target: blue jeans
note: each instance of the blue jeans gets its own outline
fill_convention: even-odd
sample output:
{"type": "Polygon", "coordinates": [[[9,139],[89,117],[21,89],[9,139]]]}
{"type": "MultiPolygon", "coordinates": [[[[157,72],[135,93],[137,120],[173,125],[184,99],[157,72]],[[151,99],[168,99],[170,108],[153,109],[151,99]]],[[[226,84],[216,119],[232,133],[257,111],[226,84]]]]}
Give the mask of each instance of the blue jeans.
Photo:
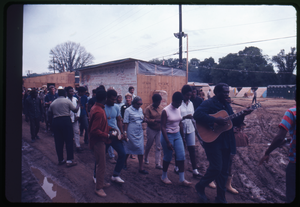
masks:
{"type": "MultiPolygon", "coordinates": [[[[172,133],[167,133],[168,138],[174,149],[175,150],[176,160],[181,161],[185,160],[185,153],[184,146],[182,138],[179,131],[178,133],[170,134],[172,133]]],[[[167,143],[166,143],[165,139],[161,133],[161,144],[163,149],[164,155],[163,160],[167,162],[171,162],[173,150],[169,150],[167,147],[167,143]]]]}
{"type": "MultiPolygon", "coordinates": [[[[113,174],[118,176],[120,173],[122,169],[126,159],[126,155],[122,141],[118,140],[117,138],[113,138],[111,144],[110,144],[113,148],[118,154],[118,157],[117,162],[114,169],[113,174]]],[[[96,164],[95,162],[94,177],[96,177],[96,164]]]]}

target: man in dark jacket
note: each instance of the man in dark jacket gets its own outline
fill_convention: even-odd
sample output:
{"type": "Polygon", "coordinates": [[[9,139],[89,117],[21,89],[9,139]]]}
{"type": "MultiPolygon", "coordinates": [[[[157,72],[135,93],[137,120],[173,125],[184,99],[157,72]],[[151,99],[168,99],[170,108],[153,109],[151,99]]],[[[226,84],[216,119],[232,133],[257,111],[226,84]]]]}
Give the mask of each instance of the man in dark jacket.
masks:
{"type": "Polygon", "coordinates": [[[48,131],[48,125],[50,126],[50,130],[52,134],[53,137],[54,135],[52,125],[53,114],[48,110],[51,103],[57,98],[58,98],[58,94],[55,92],[55,88],[52,84],[50,87],[49,85],[49,91],[47,95],[45,96],[44,103],[47,117],[46,118],[46,131],[48,131]]]}
{"type": "MultiPolygon", "coordinates": [[[[228,171],[230,156],[230,154],[236,154],[236,146],[233,128],[220,134],[218,138],[212,142],[208,143],[203,143],[204,148],[209,162],[209,166],[203,178],[197,183],[195,187],[200,198],[202,202],[208,202],[207,198],[204,191],[205,187],[210,183],[215,180],[217,184],[217,196],[214,202],[221,203],[227,203],[225,196],[226,189],[225,185],[228,177],[228,171]]],[[[193,116],[197,123],[201,124],[210,128],[213,128],[214,124],[223,125],[227,124],[227,122],[224,118],[220,117],[216,118],[208,114],[215,114],[221,110],[225,110],[229,115],[233,114],[233,111],[230,105],[227,101],[229,94],[229,86],[224,83],[220,83],[215,86],[214,91],[215,96],[205,101],[198,107],[193,116]]],[[[232,119],[233,126],[239,125],[244,120],[244,116],[251,113],[253,110],[247,109],[243,115],[232,119]]]]}
{"type": "Polygon", "coordinates": [[[25,104],[26,114],[29,119],[30,123],[31,141],[31,142],[35,142],[35,139],[39,139],[38,135],[40,125],[40,121],[43,113],[43,109],[41,101],[37,95],[37,91],[34,89],[33,88],[30,92],[30,97],[29,95],[25,101],[25,104]]]}

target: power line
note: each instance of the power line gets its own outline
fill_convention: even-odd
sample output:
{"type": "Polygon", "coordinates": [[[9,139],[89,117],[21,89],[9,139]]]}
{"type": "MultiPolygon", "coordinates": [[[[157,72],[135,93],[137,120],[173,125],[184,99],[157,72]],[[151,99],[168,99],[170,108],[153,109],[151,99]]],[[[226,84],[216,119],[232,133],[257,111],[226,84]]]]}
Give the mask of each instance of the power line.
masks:
{"type": "Polygon", "coordinates": [[[254,24],[259,24],[263,23],[276,21],[280,21],[288,19],[293,19],[296,17],[290,17],[286,18],[273,20],[264,21],[260,22],[246,23],[244,24],[232,25],[220,27],[205,28],[203,29],[194,30],[190,30],[188,31],[193,31],[206,30],[215,29],[226,28],[230,27],[243,26],[254,24]]]}
{"type": "Polygon", "coordinates": [[[240,43],[231,44],[220,46],[222,45],[213,47],[199,49],[191,50],[188,51],[191,52],[205,50],[218,48],[225,47],[240,45],[252,43],[263,42],[276,40],[283,39],[292,38],[297,36],[289,36],[285,37],[275,38],[263,40],[252,41],[240,43]]]}
{"type": "MultiPolygon", "coordinates": [[[[132,9],[130,10],[122,15],[122,16],[108,24],[104,27],[100,29],[92,35],[85,40],[83,41],[87,41],[89,42],[89,41],[94,39],[98,37],[97,36],[92,38],[93,39],[89,39],[91,36],[96,35],[101,31],[105,31],[102,33],[104,33],[114,28],[116,28],[117,25],[120,24],[132,16],[140,12],[143,9],[139,9],[137,12],[133,13],[125,18],[123,18],[120,22],[119,19],[121,19],[124,15],[125,17],[125,14],[129,13],[134,9],[132,9]],[[117,23],[113,25],[112,23],[115,23],[116,21],[117,23]],[[108,29],[104,30],[104,29],[108,27],[108,29]]],[[[91,44],[91,43],[88,43],[88,45],[91,44]]],[[[108,34],[111,35],[111,33],[108,34]]],[[[121,27],[122,28],[125,26],[121,27]]],[[[91,42],[94,43],[96,42],[91,42]]],[[[143,7],[145,7],[144,5],[143,7]]],[[[119,27],[118,29],[120,29],[119,27]]],[[[108,36],[107,34],[106,36],[108,36]]]]}

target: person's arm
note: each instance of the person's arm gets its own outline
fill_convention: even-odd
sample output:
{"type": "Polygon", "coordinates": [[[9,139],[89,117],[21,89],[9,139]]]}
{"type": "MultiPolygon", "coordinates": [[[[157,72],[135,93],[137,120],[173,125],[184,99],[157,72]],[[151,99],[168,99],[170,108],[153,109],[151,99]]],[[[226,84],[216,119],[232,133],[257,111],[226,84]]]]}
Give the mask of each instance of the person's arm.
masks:
{"type": "Polygon", "coordinates": [[[196,122],[209,127],[212,128],[214,127],[214,123],[216,123],[220,125],[224,125],[228,123],[224,119],[220,117],[216,118],[212,116],[209,115],[210,109],[210,108],[213,103],[212,104],[209,100],[202,102],[202,103],[196,110],[193,116],[196,122]]]}
{"type": "Polygon", "coordinates": [[[150,114],[150,109],[148,108],[146,108],[144,114],[145,117],[145,121],[149,124],[154,124],[156,120],[155,119],[151,119],[150,116],[151,112],[150,114]]]}
{"type": "Polygon", "coordinates": [[[179,122],[180,132],[181,136],[185,147],[186,147],[186,142],[183,129],[183,125],[182,121],[179,122]]]}
{"type": "Polygon", "coordinates": [[[93,136],[100,138],[102,140],[107,140],[108,138],[108,134],[110,134],[103,131],[101,131],[99,126],[101,126],[103,122],[104,124],[105,119],[101,115],[100,113],[95,113],[94,115],[92,124],[90,130],[90,135],[93,136]]]}
{"type": "Polygon", "coordinates": [[[275,149],[281,145],[285,137],[287,132],[285,128],[281,127],[280,128],[280,129],[276,136],[274,138],[271,144],[267,150],[266,150],[265,154],[261,159],[259,162],[259,165],[261,165],[265,160],[268,164],[269,158],[269,154],[275,149]]]}
{"type": "Polygon", "coordinates": [[[45,106],[48,106],[53,102],[49,100],[49,96],[47,94],[45,97],[45,104],[44,102],[45,106]]]}
{"type": "Polygon", "coordinates": [[[79,109],[81,106],[81,101],[80,96],[77,101],[77,104],[76,108],[70,100],[69,99],[70,104],[69,102],[70,110],[73,111],[75,113],[77,113],[79,109]]]}
{"type": "MultiPolygon", "coordinates": [[[[78,110],[75,114],[75,121],[74,119],[75,122],[79,120],[81,111],[80,106],[78,110]]],[[[76,98],[77,102],[77,106],[79,104],[78,101],[78,100],[75,96],[74,98],[76,98]]]]}
{"type": "Polygon", "coordinates": [[[88,105],[88,100],[85,105],[85,107],[88,119],[89,119],[88,105]]]}
{"type": "Polygon", "coordinates": [[[121,139],[124,139],[124,136],[123,125],[121,116],[119,116],[121,115],[117,116],[116,120],[117,118],[117,125],[120,131],[121,135],[121,139]]]}
{"type": "Polygon", "coordinates": [[[173,147],[168,138],[167,134],[166,129],[167,115],[165,110],[162,111],[161,120],[161,131],[164,138],[167,144],[167,146],[169,150],[173,150],[173,147]]]}
{"type": "Polygon", "coordinates": [[[124,126],[124,133],[123,131],[124,135],[124,139],[127,140],[128,139],[127,136],[127,132],[129,121],[129,112],[130,111],[126,110],[124,112],[124,118],[123,122],[124,126]]]}

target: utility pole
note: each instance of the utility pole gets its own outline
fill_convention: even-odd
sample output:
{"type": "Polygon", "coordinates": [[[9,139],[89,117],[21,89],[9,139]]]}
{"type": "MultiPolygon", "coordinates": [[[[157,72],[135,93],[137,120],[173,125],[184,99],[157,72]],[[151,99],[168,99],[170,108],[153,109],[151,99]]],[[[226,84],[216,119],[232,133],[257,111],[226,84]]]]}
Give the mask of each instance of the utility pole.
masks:
{"type": "Polygon", "coordinates": [[[182,6],[183,5],[179,4],[179,68],[183,69],[182,68],[182,64],[183,66],[182,61],[182,6]]]}

